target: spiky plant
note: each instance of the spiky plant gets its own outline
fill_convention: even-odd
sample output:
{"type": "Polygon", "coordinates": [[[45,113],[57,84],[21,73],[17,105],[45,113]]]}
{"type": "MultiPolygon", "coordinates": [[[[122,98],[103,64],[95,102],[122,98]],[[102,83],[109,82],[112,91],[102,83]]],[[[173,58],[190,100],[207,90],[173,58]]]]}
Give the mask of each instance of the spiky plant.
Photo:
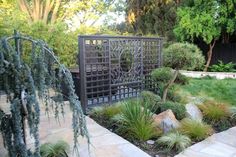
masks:
{"type": "Polygon", "coordinates": [[[181,132],[184,134],[188,135],[192,140],[199,141],[204,139],[210,135],[213,134],[214,131],[210,125],[205,124],[205,123],[198,120],[188,119],[190,118],[186,118],[181,121],[181,126],[179,130],[181,132]]]}
{"type": "Polygon", "coordinates": [[[129,101],[122,102],[124,103],[124,105],[121,111],[121,114],[118,119],[121,123],[120,128],[123,133],[124,131],[124,135],[127,136],[128,136],[128,138],[134,139],[142,141],[145,141],[155,136],[156,134],[156,129],[154,125],[153,126],[153,121],[152,114],[148,108],[144,105],[143,107],[140,102],[140,101],[129,100],[129,101]]]}
{"type": "Polygon", "coordinates": [[[41,157],[68,157],[69,145],[64,141],[61,140],[55,143],[47,143],[43,144],[40,148],[40,153],[41,157]]]}
{"type": "Polygon", "coordinates": [[[189,146],[191,145],[191,139],[189,137],[178,132],[173,132],[166,134],[160,137],[157,141],[160,145],[163,145],[167,147],[168,149],[169,150],[174,149],[179,152],[184,150],[185,149],[189,146]]]}
{"type": "Polygon", "coordinates": [[[70,71],[62,65],[47,44],[40,40],[34,40],[31,38],[15,33],[14,36],[1,38],[0,43],[0,86],[1,92],[5,93],[7,97],[7,101],[9,102],[10,114],[5,114],[2,119],[1,127],[1,133],[3,137],[4,143],[9,153],[9,157],[40,157],[39,149],[40,145],[39,134],[40,112],[40,108],[39,99],[43,100],[46,107],[46,112],[51,106],[54,110],[56,119],[58,118],[60,113],[64,114],[63,105],[64,107],[61,85],[63,82],[69,90],[68,98],[73,114],[72,124],[74,133],[74,142],[75,148],[77,148],[78,142],[78,137],[81,135],[85,137],[89,140],[85,118],[78,98],[75,93],[72,77],[70,71]],[[34,152],[28,150],[26,144],[25,131],[25,127],[29,127],[30,133],[34,140],[34,152]],[[49,90],[52,90],[57,97],[56,101],[52,100],[49,90]]]}

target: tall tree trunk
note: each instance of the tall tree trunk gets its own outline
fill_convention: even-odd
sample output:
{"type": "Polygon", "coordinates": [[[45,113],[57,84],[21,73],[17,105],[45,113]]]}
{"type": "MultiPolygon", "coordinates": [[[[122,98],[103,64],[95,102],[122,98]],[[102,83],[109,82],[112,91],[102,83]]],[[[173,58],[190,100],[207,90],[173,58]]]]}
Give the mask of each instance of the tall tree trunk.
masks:
{"type": "Polygon", "coordinates": [[[166,102],[167,95],[168,93],[168,89],[172,86],[178,75],[179,71],[180,70],[175,70],[174,73],[173,77],[165,87],[164,86],[163,92],[162,101],[165,102],[166,102]]]}
{"type": "Polygon", "coordinates": [[[58,12],[59,10],[59,8],[61,4],[61,0],[56,0],[55,5],[53,10],[51,19],[51,23],[54,23],[56,21],[58,12]]]}
{"type": "Polygon", "coordinates": [[[207,62],[205,66],[204,71],[205,73],[207,71],[211,61],[212,57],[213,49],[215,45],[216,41],[215,39],[213,42],[214,43],[210,43],[208,52],[207,53],[207,62]]]}

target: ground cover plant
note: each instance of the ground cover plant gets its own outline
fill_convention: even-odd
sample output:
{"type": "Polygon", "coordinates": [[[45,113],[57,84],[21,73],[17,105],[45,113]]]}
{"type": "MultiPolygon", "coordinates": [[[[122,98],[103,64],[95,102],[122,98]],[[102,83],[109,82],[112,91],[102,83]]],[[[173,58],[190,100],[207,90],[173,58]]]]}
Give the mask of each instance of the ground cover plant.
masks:
{"type": "Polygon", "coordinates": [[[189,84],[181,86],[177,85],[176,86],[176,93],[181,93],[182,98],[185,99],[189,99],[185,97],[187,96],[192,97],[198,97],[203,98],[212,99],[216,101],[228,104],[233,106],[236,105],[236,80],[234,79],[228,79],[218,80],[214,78],[192,78],[189,82],[189,84]]]}

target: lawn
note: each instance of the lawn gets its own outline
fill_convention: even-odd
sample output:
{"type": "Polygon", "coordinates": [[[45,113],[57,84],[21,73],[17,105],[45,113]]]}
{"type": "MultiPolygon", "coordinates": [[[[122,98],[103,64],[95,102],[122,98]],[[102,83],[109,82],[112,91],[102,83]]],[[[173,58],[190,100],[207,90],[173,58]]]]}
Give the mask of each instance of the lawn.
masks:
{"type": "Polygon", "coordinates": [[[234,79],[227,79],[219,80],[212,78],[197,78],[199,79],[193,78],[195,79],[190,79],[189,83],[185,85],[178,85],[174,88],[176,88],[176,93],[179,93],[179,95],[182,95],[182,99],[185,100],[187,99],[185,98],[190,96],[194,97],[209,98],[214,100],[230,104],[236,106],[236,80],[234,79]]]}

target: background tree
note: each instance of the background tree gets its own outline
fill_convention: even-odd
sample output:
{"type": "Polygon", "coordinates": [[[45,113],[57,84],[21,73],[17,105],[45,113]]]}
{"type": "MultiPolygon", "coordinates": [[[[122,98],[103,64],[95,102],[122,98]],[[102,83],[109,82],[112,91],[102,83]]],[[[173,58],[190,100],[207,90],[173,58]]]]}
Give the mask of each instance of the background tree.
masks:
{"type": "Polygon", "coordinates": [[[236,24],[236,6],[234,1],[230,0],[223,1],[213,0],[204,1],[200,0],[192,0],[187,3],[183,6],[178,9],[177,13],[177,17],[178,21],[176,27],[174,31],[176,36],[181,40],[193,40],[197,38],[204,41],[205,43],[209,45],[209,49],[207,53],[207,60],[204,71],[208,71],[207,70],[211,62],[212,55],[212,51],[214,47],[217,40],[223,35],[223,40],[227,40],[227,36],[235,32],[236,24]]]}
{"type": "Polygon", "coordinates": [[[176,22],[176,13],[177,9],[180,4],[180,0],[157,0],[159,1],[153,0],[148,1],[144,0],[131,0],[127,1],[127,20],[133,27],[135,33],[148,34],[157,34],[164,37],[167,37],[169,40],[174,39],[173,31],[172,31],[174,26],[176,22]]]}
{"type": "Polygon", "coordinates": [[[179,70],[193,70],[200,67],[204,65],[205,61],[203,56],[202,53],[198,47],[192,44],[186,43],[176,43],[171,45],[164,49],[164,53],[163,57],[164,61],[163,60],[165,68],[159,68],[154,70],[151,75],[154,80],[159,84],[162,89],[161,91],[163,91],[162,96],[162,101],[165,102],[169,88],[173,85],[179,73],[179,70]]]}

